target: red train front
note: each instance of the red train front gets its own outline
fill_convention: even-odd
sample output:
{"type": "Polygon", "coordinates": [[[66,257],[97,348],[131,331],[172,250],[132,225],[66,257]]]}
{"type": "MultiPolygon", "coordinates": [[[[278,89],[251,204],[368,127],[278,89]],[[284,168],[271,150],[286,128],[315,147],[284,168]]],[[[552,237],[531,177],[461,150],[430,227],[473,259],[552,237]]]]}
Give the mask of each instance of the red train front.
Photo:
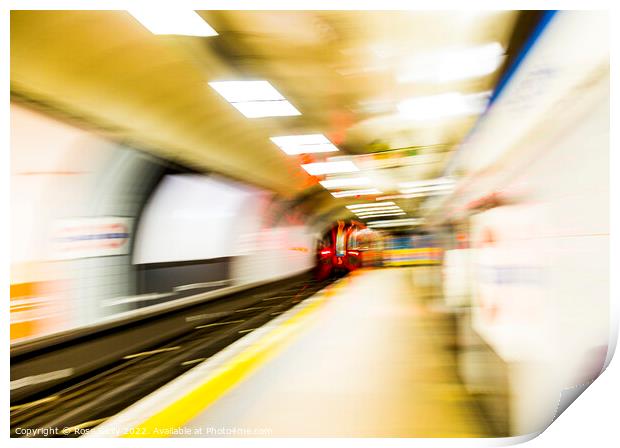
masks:
{"type": "Polygon", "coordinates": [[[340,221],[328,230],[318,244],[317,257],[317,278],[322,279],[326,278],[332,275],[343,274],[358,268],[362,265],[362,255],[358,246],[357,233],[364,228],[363,224],[356,222],[345,223],[344,221],[340,221]]]}

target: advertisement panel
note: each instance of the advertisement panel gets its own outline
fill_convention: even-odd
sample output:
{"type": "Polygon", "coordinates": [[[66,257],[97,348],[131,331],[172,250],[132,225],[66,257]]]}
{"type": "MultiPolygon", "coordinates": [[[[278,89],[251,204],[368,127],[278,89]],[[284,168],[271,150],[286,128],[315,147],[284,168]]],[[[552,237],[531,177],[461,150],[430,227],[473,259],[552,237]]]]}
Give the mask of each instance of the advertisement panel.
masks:
{"type": "Polygon", "coordinates": [[[129,254],[130,248],[130,241],[133,224],[133,218],[121,217],[89,217],[87,218],[75,218],[58,220],[55,224],[53,239],[53,253],[55,259],[71,259],[123,255],[129,254]]]}

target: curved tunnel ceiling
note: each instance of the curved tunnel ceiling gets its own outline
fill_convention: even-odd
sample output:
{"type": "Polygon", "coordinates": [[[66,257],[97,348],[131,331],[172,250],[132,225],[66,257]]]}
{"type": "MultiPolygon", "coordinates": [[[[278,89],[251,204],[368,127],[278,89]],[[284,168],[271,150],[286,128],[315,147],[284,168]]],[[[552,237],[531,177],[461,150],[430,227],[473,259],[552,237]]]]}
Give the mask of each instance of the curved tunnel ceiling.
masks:
{"type": "MultiPolygon", "coordinates": [[[[323,133],[342,150],[331,155],[360,155],[411,148],[420,162],[382,167],[370,173],[386,186],[386,194],[397,182],[438,176],[452,150],[476,121],[475,115],[418,126],[396,114],[396,103],[409,97],[455,91],[470,93],[491,90],[500,70],[474,79],[444,82],[396,82],[403,69],[403,61],[446,49],[497,42],[507,49],[519,14],[515,12],[455,13],[348,11],[199,11],[200,15],[220,34],[214,37],[155,36],[125,11],[11,11],[11,90],[14,97],[37,102],[59,113],[82,118],[89,126],[134,146],[201,171],[213,171],[269,189],[297,203],[320,220],[352,217],[344,206],[359,200],[355,198],[334,198],[299,166],[325,156],[287,156],[268,139],[275,135],[323,133]],[[302,112],[301,116],[247,119],[208,86],[210,80],[267,79],[302,112]]],[[[402,208],[414,214],[419,199],[401,201],[402,208]]]]}

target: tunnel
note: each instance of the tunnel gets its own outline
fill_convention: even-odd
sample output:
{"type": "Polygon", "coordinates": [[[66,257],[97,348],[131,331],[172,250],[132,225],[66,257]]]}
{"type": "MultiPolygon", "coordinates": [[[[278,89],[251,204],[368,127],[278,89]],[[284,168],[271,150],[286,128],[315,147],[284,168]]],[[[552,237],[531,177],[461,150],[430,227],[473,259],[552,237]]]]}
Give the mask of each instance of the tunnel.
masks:
{"type": "Polygon", "coordinates": [[[609,20],[606,12],[556,10],[198,10],[154,4],[127,10],[10,10],[10,436],[16,438],[279,438],[530,438],[543,432],[606,369],[614,350],[610,298],[610,93],[609,20]]]}

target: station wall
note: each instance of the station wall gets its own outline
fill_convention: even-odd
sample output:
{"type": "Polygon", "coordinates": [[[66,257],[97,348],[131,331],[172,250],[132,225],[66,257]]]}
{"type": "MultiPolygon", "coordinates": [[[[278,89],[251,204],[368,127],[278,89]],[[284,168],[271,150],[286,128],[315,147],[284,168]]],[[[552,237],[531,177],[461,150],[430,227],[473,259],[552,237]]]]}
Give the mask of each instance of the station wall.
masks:
{"type": "Polygon", "coordinates": [[[491,365],[479,363],[480,353],[465,357],[461,365],[466,380],[473,389],[493,383],[481,370],[502,372],[496,376],[503,384],[505,372],[509,380],[503,395],[510,403],[509,434],[537,433],[545,429],[604,368],[613,351],[609,322],[609,80],[607,21],[605,14],[566,12],[556,14],[525,57],[505,89],[478,124],[461,149],[455,167],[468,174],[458,183],[455,195],[445,201],[442,212],[460,220],[470,231],[471,248],[450,250],[447,254],[447,304],[463,309],[469,304],[470,310],[464,313],[476,334],[493,353],[491,365]]]}
{"type": "Polygon", "coordinates": [[[213,175],[201,175],[30,108],[20,103],[11,103],[11,341],[18,341],[92,324],[144,307],[223,287],[281,278],[311,269],[314,261],[314,238],[306,226],[304,216],[289,209],[289,204],[270,193],[213,175]]]}

